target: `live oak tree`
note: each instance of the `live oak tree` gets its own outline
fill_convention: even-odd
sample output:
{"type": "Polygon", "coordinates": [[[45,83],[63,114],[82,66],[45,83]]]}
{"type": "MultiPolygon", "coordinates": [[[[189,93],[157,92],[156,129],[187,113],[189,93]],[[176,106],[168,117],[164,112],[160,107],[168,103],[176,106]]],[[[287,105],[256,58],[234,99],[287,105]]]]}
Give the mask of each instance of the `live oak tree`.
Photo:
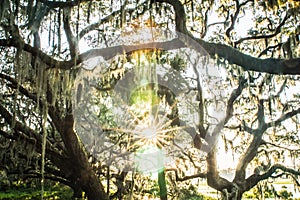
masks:
{"type": "MultiPolygon", "coordinates": [[[[240,0],[215,2],[211,1],[148,0],[95,1],[88,0],[72,1],[25,0],[3,0],[0,5],[1,84],[2,88],[0,109],[1,121],[0,139],[1,143],[1,168],[5,168],[11,174],[19,174],[19,178],[38,178],[58,181],[71,187],[74,191],[74,196],[80,195],[83,190],[89,199],[109,199],[109,196],[119,198],[126,193],[126,172],[110,174],[109,167],[96,164],[74,130],[74,120],[72,103],[72,88],[80,67],[86,60],[99,57],[109,60],[126,52],[142,49],[164,48],[166,51],[189,46],[183,42],[186,36],[192,39],[207,52],[220,68],[226,71],[228,85],[232,88],[223,101],[226,105],[223,110],[225,116],[215,136],[208,137],[209,121],[200,117],[193,143],[194,151],[202,150],[205,140],[223,140],[224,144],[239,160],[237,164],[232,166],[235,173],[233,180],[228,180],[220,176],[218,166],[217,145],[211,147],[204,157],[188,154],[184,155],[179,162],[204,163],[197,173],[187,176],[180,176],[185,166],[179,164],[177,169],[166,169],[165,172],[174,183],[195,178],[206,178],[208,185],[221,192],[224,199],[241,199],[244,192],[254,187],[260,182],[288,174],[299,186],[298,177],[300,173],[297,168],[291,168],[285,165],[283,156],[294,157],[299,153],[299,92],[289,89],[299,86],[300,63],[299,34],[299,1],[266,1],[240,0]],[[122,31],[134,32],[137,27],[148,26],[177,33],[177,37],[171,40],[173,46],[166,42],[149,43],[143,46],[121,45],[116,43],[122,31]],[[240,34],[243,21],[250,14],[253,24],[249,24],[247,33],[240,34]],[[108,184],[115,184],[117,192],[110,194],[108,184]],[[257,167],[247,176],[246,171],[250,165],[257,167]],[[103,185],[104,181],[115,177],[116,182],[103,185]],[[211,16],[219,16],[218,21],[211,21],[211,16]]],[[[201,78],[195,77],[196,87],[192,88],[196,95],[199,116],[209,116],[210,112],[206,109],[207,103],[203,96],[201,78]]],[[[104,93],[108,93],[115,82],[123,78],[120,74],[97,89],[104,93]]],[[[171,95],[166,104],[172,105],[176,98],[171,95]]],[[[113,74],[116,66],[104,72],[113,74]]],[[[161,88],[160,92],[167,96],[168,91],[161,88]]],[[[102,123],[113,119],[103,118],[102,123]]]]}

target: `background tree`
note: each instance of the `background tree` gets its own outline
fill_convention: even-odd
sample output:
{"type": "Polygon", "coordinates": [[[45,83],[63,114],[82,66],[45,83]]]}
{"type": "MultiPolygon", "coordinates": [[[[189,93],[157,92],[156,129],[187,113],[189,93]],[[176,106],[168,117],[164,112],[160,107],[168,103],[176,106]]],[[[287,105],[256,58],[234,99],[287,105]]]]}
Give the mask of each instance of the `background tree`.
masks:
{"type": "MultiPolygon", "coordinates": [[[[193,136],[194,149],[178,159],[179,163],[188,163],[196,169],[195,162],[202,163],[195,174],[181,177],[185,166],[178,165],[178,168],[165,169],[166,175],[172,183],[200,177],[206,178],[209,185],[222,193],[223,197],[229,199],[241,199],[243,193],[264,180],[281,176],[287,174],[298,183],[299,170],[285,165],[284,156],[295,157],[299,154],[299,94],[295,89],[299,84],[300,62],[299,53],[299,1],[224,1],[216,3],[212,1],[203,2],[171,0],[143,1],[90,1],[4,0],[0,6],[1,84],[2,88],[0,109],[1,121],[1,167],[6,169],[10,174],[18,174],[17,178],[37,178],[58,181],[71,187],[74,191],[74,196],[79,196],[83,190],[89,199],[107,199],[111,196],[121,198],[129,190],[133,191],[134,182],[127,183],[130,175],[123,171],[115,171],[96,162],[81,142],[74,128],[74,119],[72,107],[72,89],[80,67],[86,60],[99,56],[107,60],[130,50],[141,48],[132,46],[121,46],[115,42],[124,33],[134,32],[137,27],[149,26],[158,28],[166,32],[178,32],[178,37],[172,41],[180,47],[184,46],[181,33],[191,38],[201,45],[227,75],[226,82],[230,92],[222,101],[226,107],[223,121],[219,122],[222,129],[210,137],[207,134],[211,121],[201,118],[197,127],[197,134],[193,136]],[[232,181],[220,176],[217,157],[218,146],[214,146],[203,156],[196,156],[198,151],[203,150],[203,143],[218,138],[240,161],[232,166],[236,173],[232,181]],[[248,15],[253,19],[246,33],[242,29],[248,15]],[[257,165],[256,169],[250,175],[246,175],[246,169],[251,165],[257,165]],[[117,188],[117,192],[111,194],[109,189],[110,183],[117,188]],[[213,16],[219,16],[217,21],[211,20],[213,16]],[[223,133],[222,137],[215,136],[223,133]]],[[[202,84],[195,70],[192,85],[197,101],[199,116],[211,116],[206,108],[208,104],[203,97],[202,84]]],[[[117,76],[100,83],[99,93],[109,95],[110,86],[114,86],[122,77],[119,72],[114,72],[117,66],[113,65],[102,76],[117,76]]],[[[100,116],[101,123],[112,123],[115,118],[109,118],[110,110],[100,116]]],[[[157,44],[149,44],[149,48],[164,46],[164,42],[157,44]]],[[[188,81],[183,69],[179,72],[188,81]]],[[[165,106],[172,106],[171,97],[165,106]]],[[[158,91],[166,95],[168,91],[162,89],[158,91]]]]}

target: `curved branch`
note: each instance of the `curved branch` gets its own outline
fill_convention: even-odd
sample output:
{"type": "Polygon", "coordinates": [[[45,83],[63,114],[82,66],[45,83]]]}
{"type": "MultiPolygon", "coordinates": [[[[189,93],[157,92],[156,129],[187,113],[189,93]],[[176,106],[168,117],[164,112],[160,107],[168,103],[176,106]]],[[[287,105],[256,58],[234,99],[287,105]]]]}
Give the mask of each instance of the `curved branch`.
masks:
{"type": "MultiPolygon", "coordinates": [[[[230,64],[234,64],[238,65],[247,71],[249,70],[251,71],[264,72],[272,74],[300,74],[300,58],[290,59],[291,60],[269,58],[267,59],[262,59],[251,56],[243,53],[229,46],[223,44],[211,43],[205,41],[194,37],[189,32],[186,27],[186,18],[183,6],[179,0],[160,0],[154,1],[155,2],[164,2],[172,5],[175,11],[176,31],[180,32],[189,36],[196,41],[212,56],[218,55],[218,56],[226,59],[230,64]]],[[[285,23],[287,19],[291,16],[290,13],[292,13],[293,9],[287,11],[286,16],[277,28],[274,34],[279,34],[276,32],[280,32],[281,28],[285,23]]],[[[266,38],[266,36],[255,36],[258,37],[266,38]]],[[[241,41],[237,41],[236,44],[240,43],[241,41]]],[[[260,39],[258,38],[252,38],[255,39],[260,39]]],[[[268,37],[273,37],[272,35],[268,37]]],[[[248,38],[244,38],[243,40],[248,38]]],[[[248,1],[244,2],[247,3],[248,1]]]]}
{"type": "Polygon", "coordinates": [[[239,14],[242,7],[244,6],[249,2],[253,2],[253,0],[248,0],[240,4],[239,1],[240,0],[235,0],[235,4],[236,10],[234,14],[235,15],[231,15],[231,23],[230,27],[226,30],[226,35],[229,39],[230,37],[230,33],[234,28],[236,22],[239,14]]]}
{"type": "Polygon", "coordinates": [[[103,23],[109,22],[109,21],[117,15],[120,11],[121,10],[118,10],[111,13],[111,14],[107,16],[95,23],[89,25],[80,31],[79,35],[78,36],[79,39],[83,38],[83,36],[91,31],[96,29],[98,27],[103,23]]]}
{"type": "Polygon", "coordinates": [[[207,177],[206,173],[199,173],[187,176],[181,177],[179,177],[177,169],[173,168],[170,168],[165,170],[166,172],[171,171],[173,171],[175,174],[175,180],[178,181],[184,181],[196,178],[205,178],[207,177]]]}
{"type": "MultiPolygon", "coordinates": [[[[213,43],[205,42],[204,40],[193,38],[200,46],[204,48],[209,55],[213,56],[217,55],[224,58],[228,60],[230,64],[234,64],[238,65],[247,71],[251,71],[264,72],[272,74],[286,74],[293,75],[300,74],[300,58],[288,59],[290,60],[270,58],[264,59],[254,57],[243,53],[229,46],[222,44],[213,43]]],[[[169,41],[163,42],[158,42],[148,43],[140,45],[122,45],[100,49],[93,49],[78,55],[77,59],[73,59],[66,61],[60,61],[55,59],[38,49],[26,44],[23,45],[23,50],[30,53],[34,56],[38,57],[46,64],[51,68],[58,68],[66,70],[70,69],[75,66],[75,62],[78,65],[88,59],[98,57],[100,56],[108,60],[112,58],[117,55],[124,54],[122,53],[127,52],[134,51],[148,48],[154,49],[154,48],[158,49],[169,50],[182,48],[187,46],[182,38],[178,38],[169,41]]],[[[0,46],[9,47],[14,47],[19,48],[20,46],[18,40],[11,39],[9,40],[4,39],[0,39],[0,46]]]]}
{"type": "Polygon", "coordinates": [[[276,164],[272,166],[268,171],[261,175],[256,174],[252,175],[248,178],[246,180],[246,185],[247,183],[246,190],[252,189],[251,188],[254,186],[259,182],[268,178],[272,176],[278,170],[280,170],[286,173],[292,174],[298,176],[300,176],[300,171],[294,170],[296,169],[289,168],[279,164],[276,164]]]}
{"type": "Polygon", "coordinates": [[[286,15],[282,21],[275,30],[275,32],[271,34],[267,35],[259,35],[248,37],[242,38],[235,42],[233,43],[236,45],[240,44],[241,43],[246,40],[262,39],[275,37],[276,35],[280,33],[282,27],[290,16],[291,15],[287,14],[286,15]]]}
{"type": "MultiPolygon", "coordinates": [[[[72,187],[74,184],[70,181],[67,180],[67,179],[60,177],[55,176],[50,174],[45,174],[44,177],[45,179],[61,183],[68,186],[72,187]]],[[[31,179],[36,178],[40,178],[43,176],[40,173],[36,172],[34,173],[27,173],[29,174],[25,173],[24,176],[25,176],[24,178],[25,180],[30,178],[31,179]]]]}
{"type": "Polygon", "coordinates": [[[227,60],[231,64],[236,64],[242,68],[246,71],[251,71],[264,72],[272,74],[281,74],[286,75],[288,74],[293,75],[300,74],[300,58],[288,59],[290,60],[284,59],[267,58],[265,59],[257,58],[243,53],[238,50],[231,47],[223,44],[213,43],[206,42],[200,39],[192,38],[196,41],[212,56],[217,55],[227,60]]]}
{"type": "Polygon", "coordinates": [[[224,178],[220,176],[217,167],[216,148],[216,146],[214,146],[210,152],[208,154],[206,159],[207,161],[207,181],[208,185],[220,191],[221,191],[226,188],[235,186],[233,184],[233,183],[224,178]]]}
{"type": "Polygon", "coordinates": [[[237,88],[233,90],[230,96],[230,97],[227,102],[226,114],[225,117],[224,124],[226,124],[232,116],[233,114],[233,106],[234,102],[241,94],[246,85],[247,81],[244,77],[241,77],[239,80],[239,84],[237,88]]]}
{"type": "Polygon", "coordinates": [[[300,113],[300,108],[298,108],[298,109],[290,111],[291,112],[286,113],[279,118],[273,122],[266,123],[266,126],[269,128],[275,126],[277,126],[284,121],[300,113]]]}
{"type": "MultiPolygon", "coordinates": [[[[117,16],[118,13],[122,12],[122,10],[117,10],[115,11],[114,11],[105,17],[101,19],[97,22],[89,25],[81,30],[79,34],[78,33],[78,38],[80,39],[86,34],[93,30],[94,30],[101,25],[101,24],[106,23],[113,19],[113,18],[117,16]]],[[[130,12],[136,10],[134,9],[129,9],[124,12],[130,12]]],[[[122,6],[124,6],[123,4],[122,6]]]]}
{"type": "Polygon", "coordinates": [[[243,155],[241,157],[236,168],[236,171],[235,176],[233,181],[237,183],[242,182],[245,180],[246,174],[246,169],[248,165],[253,159],[257,154],[258,147],[263,144],[262,136],[265,130],[265,128],[262,128],[262,130],[255,130],[254,137],[250,144],[243,155]]]}
{"type": "Polygon", "coordinates": [[[41,0],[37,0],[40,2],[44,4],[53,9],[60,7],[58,8],[73,7],[79,5],[81,3],[91,1],[89,0],[82,0],[66,1],[55,1],[41,0]]]}
{"type": "Polygon", "coordinates": [[[264,55],[265,55],[272,49],[280,48],[281,47],[283,43],[278,43],[278,44],[271,46],[269,46],[261,52],[258,56],[258,58],[264,55]]]}
{"type": "Polygon", "coordinates": [[[290,148],[286,146],[282,146],[278,144],[276,144],[269,142],[264,142],[266,146],[267,145],[273,146],[280,149],[286,150],[291,152],[300,153],[300,149],[296,148],[290,148]]]}
{"type": "Polygon", "coordinates": [[[186,15],[184,7],[182,3],[178,0],[152,0],[152,3],[158,2],[161,3],[166,3],[172,5],[175,11],[175,17],[176,31],[181,32],[181,33],[190,35],[190,34],[187,29],[186,24],[186,15]]]}
{"type": "MultiPolygon", "coordinates": [[[[16,134],[17,133],[20,138],[24,139],[30,143],[39,146],[37,147],[39,154],[41,150],[42,139],[36,132],[29,127],[23,124],[16,120],[14,129],[16,134]]],[[[56,164],[60,163],[61,165],[65,159],[60,153],[53,148],[51,143],[47,140],[47,147],[46,145],[47,151],[47,157],[51,160],[56,164]]],[[[12,124],[13,120],[13,116],[11,115],[7,109],[0,104],[0,114],[3,118],[8,124],[12,124]]]]}

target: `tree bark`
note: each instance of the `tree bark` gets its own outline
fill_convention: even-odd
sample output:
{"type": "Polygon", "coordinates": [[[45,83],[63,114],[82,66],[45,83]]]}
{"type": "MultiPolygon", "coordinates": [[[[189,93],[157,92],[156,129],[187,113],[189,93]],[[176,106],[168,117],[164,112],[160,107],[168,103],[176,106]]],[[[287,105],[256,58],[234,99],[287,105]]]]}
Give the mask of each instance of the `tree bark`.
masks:
{"type": "Polygon", "coordinates": [[[69,161],[72,165],[73,169],[70,169],[72,174],[71,175],[75,181],[76,185],[80,186],[87,195],[88,199],[93,200],[108,200],[109,198],[105,191],[103,186],[93,170],[89,162],[83,146],[80,141],[76,133],[73,128],[74,123],[73,114],[67,114],[62,127],[59,127],[59,130],[64,131],[61,134],[64,143],[67,151],[69,161]]]}
{"type": "Polygon", "coordinates": [[[236,190],[229,192],[227,190],[223,190],[222,193],[222,197],[220,197],[224,200],[241,200],[242,198],[243,192],[242,192],[238,190],[236,190]]]}

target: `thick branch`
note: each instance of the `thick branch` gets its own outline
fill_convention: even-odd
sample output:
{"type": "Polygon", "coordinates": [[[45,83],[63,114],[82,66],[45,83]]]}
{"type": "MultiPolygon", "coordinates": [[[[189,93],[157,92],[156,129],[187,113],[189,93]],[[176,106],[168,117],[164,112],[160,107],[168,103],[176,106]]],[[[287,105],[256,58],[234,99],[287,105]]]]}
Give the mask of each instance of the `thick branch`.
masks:
{"type": "MultiPolygon", "coordinates": [[[[36,94],[31,93],[21,85],[13,78],[7,75],[0,73],[0,78],[1,78],[10,82],[11,83],[10,87],[19,90],[19,92],[35,102],[39,102],[40,109],[42,110],[45,105],[47,102],[43,102],[42,100],[37,98],[36,94]]],[[[48,113],[51,117],[53,121],[56,125],[59,124],[60,124],[60,113],[57,112],[58,109],[51,105],[48,105],[49,109],[48,108],[48,113]]],[[[47,99],[48,103],[51,104],[52,100],[52,93],[48,91],[47,92],[47,99]]]]}
{"type": "Polygon", "coordinates": [[[209,43],[202,40],[194,38],[211,56],[217,55],[227,60],[231,64],[236,64],[242,68],[246,71],[251,71],[264,72],[272,74],[289,74],[291,75],[300,74],[300,58],[290,59],[289,60],[281,59],[270,58],[264,59],[257,58],[250,55],[245,54],[233,48],[223,44],[213,43],[209,43]]]}
{"type": "Polygon", "coordinates": [[[152,0],[152,2],[168,3],[169,4],[173,6],[175,11],[175,17],[176,31],[180,32],[184,34],[188,34],[188,33],[186,25],[186,15],[184,7],[182,3],[178,0],[152,0]]]}
{"type": "MultiPolygon", "coordinates": [[[[300,74],[300,58],[291,59],[289,60],[269,58],[270,59],[259,59],[243,53],[229,46],[222,44],[213,43],[209,43],[197,38],[195,38],[187,31],[186,24],[186,18],[183,5],[179,1],[163,0],[159,0],[156,2],[163,2],[168,3],[174,7],[175,13],[176,26],[176,30],[191,37],[195,40],[212,56],[218,55],[218,56],[226,59],[231,64],[235,64],[241,67],[245,70],[264,72],[272,74],[300,74]]],[[[276,35],[277,33],[285,23],[293,9],[292,9],[286,12],[288,13],[274,33],[276,35]]],[[[268,36],[273,38],[273,35],[268,36]]],[[[249,39],[250,38],[246,38],[242,40],[249,39]]],[[[243,42],[239,41],[235,43],[243,42]]]]}
{"type": "MultiPolygon", "coordinates": [[[[63,66],[65,62],[57,60],[53,58],[37,48],[35,48],[28,44],[23,44],[25,45],[22,45],[24,51],[25,51],[32,54],[32,56],[38,57],[46,64],[50,67],[64,68],[61,66],[63,66]]],[[[7,39],[0,39],[0,46],[7,47],[11,47],[20,48],[20,41],[16,38],[5,40],[7,39]]]]}
{"type": "Polygon", "coordinates": [[[208,153],[206,160],[207,160],[207,181],[208,185],[212,187],[217,190],[222,191],[222,190],[231,186],[232,188],[233,184],[232,183],[225,179],[219,176],[219,173],[217,167],[217,166],[216,147],[214,146],[212,150],[208,153]]]}
{"type": "Polygon", "coordinates": [[[89,199],[109,199],[105,192],[102,183],[98,179],[91,166],[88,161],[88,158],[84,148],[77,135],[73,128],[74,124],[74,119],[72,114],[66,114],[65,118],[61,124],[59,129],[62,130],[61,135],[63,141],[66,147],[68,153],[71,159],[71,162],[76,166],[74,170],[76,174],[72,174],[78,178],[78,181],[82,186],[82,188],[87,192],[89,199]]]}
{"type": "MultiPolygon", "coordinates": [[[[29,127],[23,124],[18,121],[16,121],[14,126],[15,134],[18,134],[18,136],[12,136],[14,137],[18,137],[26,140],[26,141],[35,145],[37,145],[38,152],[41,153],[41,149],[42,139],[40,135],[39,135],[33,130],[29,127]]],[[[58,164],[58,166],[62,165],[64,158],[61,154],[54,150],[50,142],[48,140],[47,143],[47,147],[46,145],[47,151],[47,157],[52,160],[55,164],[58,164]]],[[[0,114],[3,118],[8,124],[12,124],[13,122],[13,117],[0,103],[0,114]]],[[[0,133],[4,133],[6,132],[2,132],[0,133]]]]}
{"type": "Polygon", "coordinates": [[[263,128],[265,129],[255,131],[254,137],[249,146],[246,150],[244,154],[242,155],[236,168],[236,172],[234,180],[235,183],[243,182],[245,180],[246,172],[246,168],[250,162],[257,154],[258,147],[262,144],[262,135],[264,132],[266,128],[263,128]]]}
{"type": "Polygon", "coordinates": [[[81,3],[91,1],[89,0],[82,0],[66,1],[55,1],[41,0],[37,0],[40,2],[48,6],[53,9],[53,8],[57,8],[60,7],[58,8],[73,7],[79,5],[81,3]]]}
{"type": "MultiPolygon", "coordinates": [[[[38,137],[34,130],[33,130],[16,120],[14,127],[15,130],[20,131],[24,133],[26,133],[27,137],[34,138],[36,141],[41,143],[41,137],[38,137]]],[[[3,118],[8,124],[13,124],[13,118],[14,118],[5,107],[3,107],[0,103],[0,114],[3,118]]]]}
{"type": "MultiPolygon", "coordinates": [[[[288,74],[293,75],[300,74],[300,58],[290,59],[290,60],[270,58],[264,59],[257,58],[243,53],[233,48],[223,44],[212,43],[206,42],[204,40],[193,38],[200,46],[204,48],[209,55],[213,56],[217,55],[226,59],[232,64],[235,64],[242,67],[246,71],[250,70],[251,71],[264,72],[272,74],[288,74]]],[[[101,56],[108,60],[112,58],[117,55],[123,54],[124,52],[128,52],[143,49],[156,48],[165,50],[169,50],[183,48],[188,46],[182,37],[164,42],[158,42],[148,43],[140,45],[122,45],[100,49],[93,49],[79,55],[78,55],[77,59],[73,59],[66,61],[60,61],[55,59],[36,48],[33,47],[27,44],[23,44],[23,50],[28,52],[35,56],[39,57],[45,64],[52,68],[59,68],[67,70],[73,67],[75,63],[79,64],[83,62],[88,59],[97,57],[101,56]]],[[[20,46],[17,40],[13,39],[9,40],[2,39],[0,42],[0,46],[13,47],[19,48],[20,46]]]]}
{"type": "Polygon", "coordinates": [[[65,8],[63,12],[63,25],[64,29],[67,39],[69,45],[70,53],[72,58],[75,58],[78,53],[78,44],[77,40],[74,36],[72,32],[70,24],[71,16],[71,8],[65,8]]]}

